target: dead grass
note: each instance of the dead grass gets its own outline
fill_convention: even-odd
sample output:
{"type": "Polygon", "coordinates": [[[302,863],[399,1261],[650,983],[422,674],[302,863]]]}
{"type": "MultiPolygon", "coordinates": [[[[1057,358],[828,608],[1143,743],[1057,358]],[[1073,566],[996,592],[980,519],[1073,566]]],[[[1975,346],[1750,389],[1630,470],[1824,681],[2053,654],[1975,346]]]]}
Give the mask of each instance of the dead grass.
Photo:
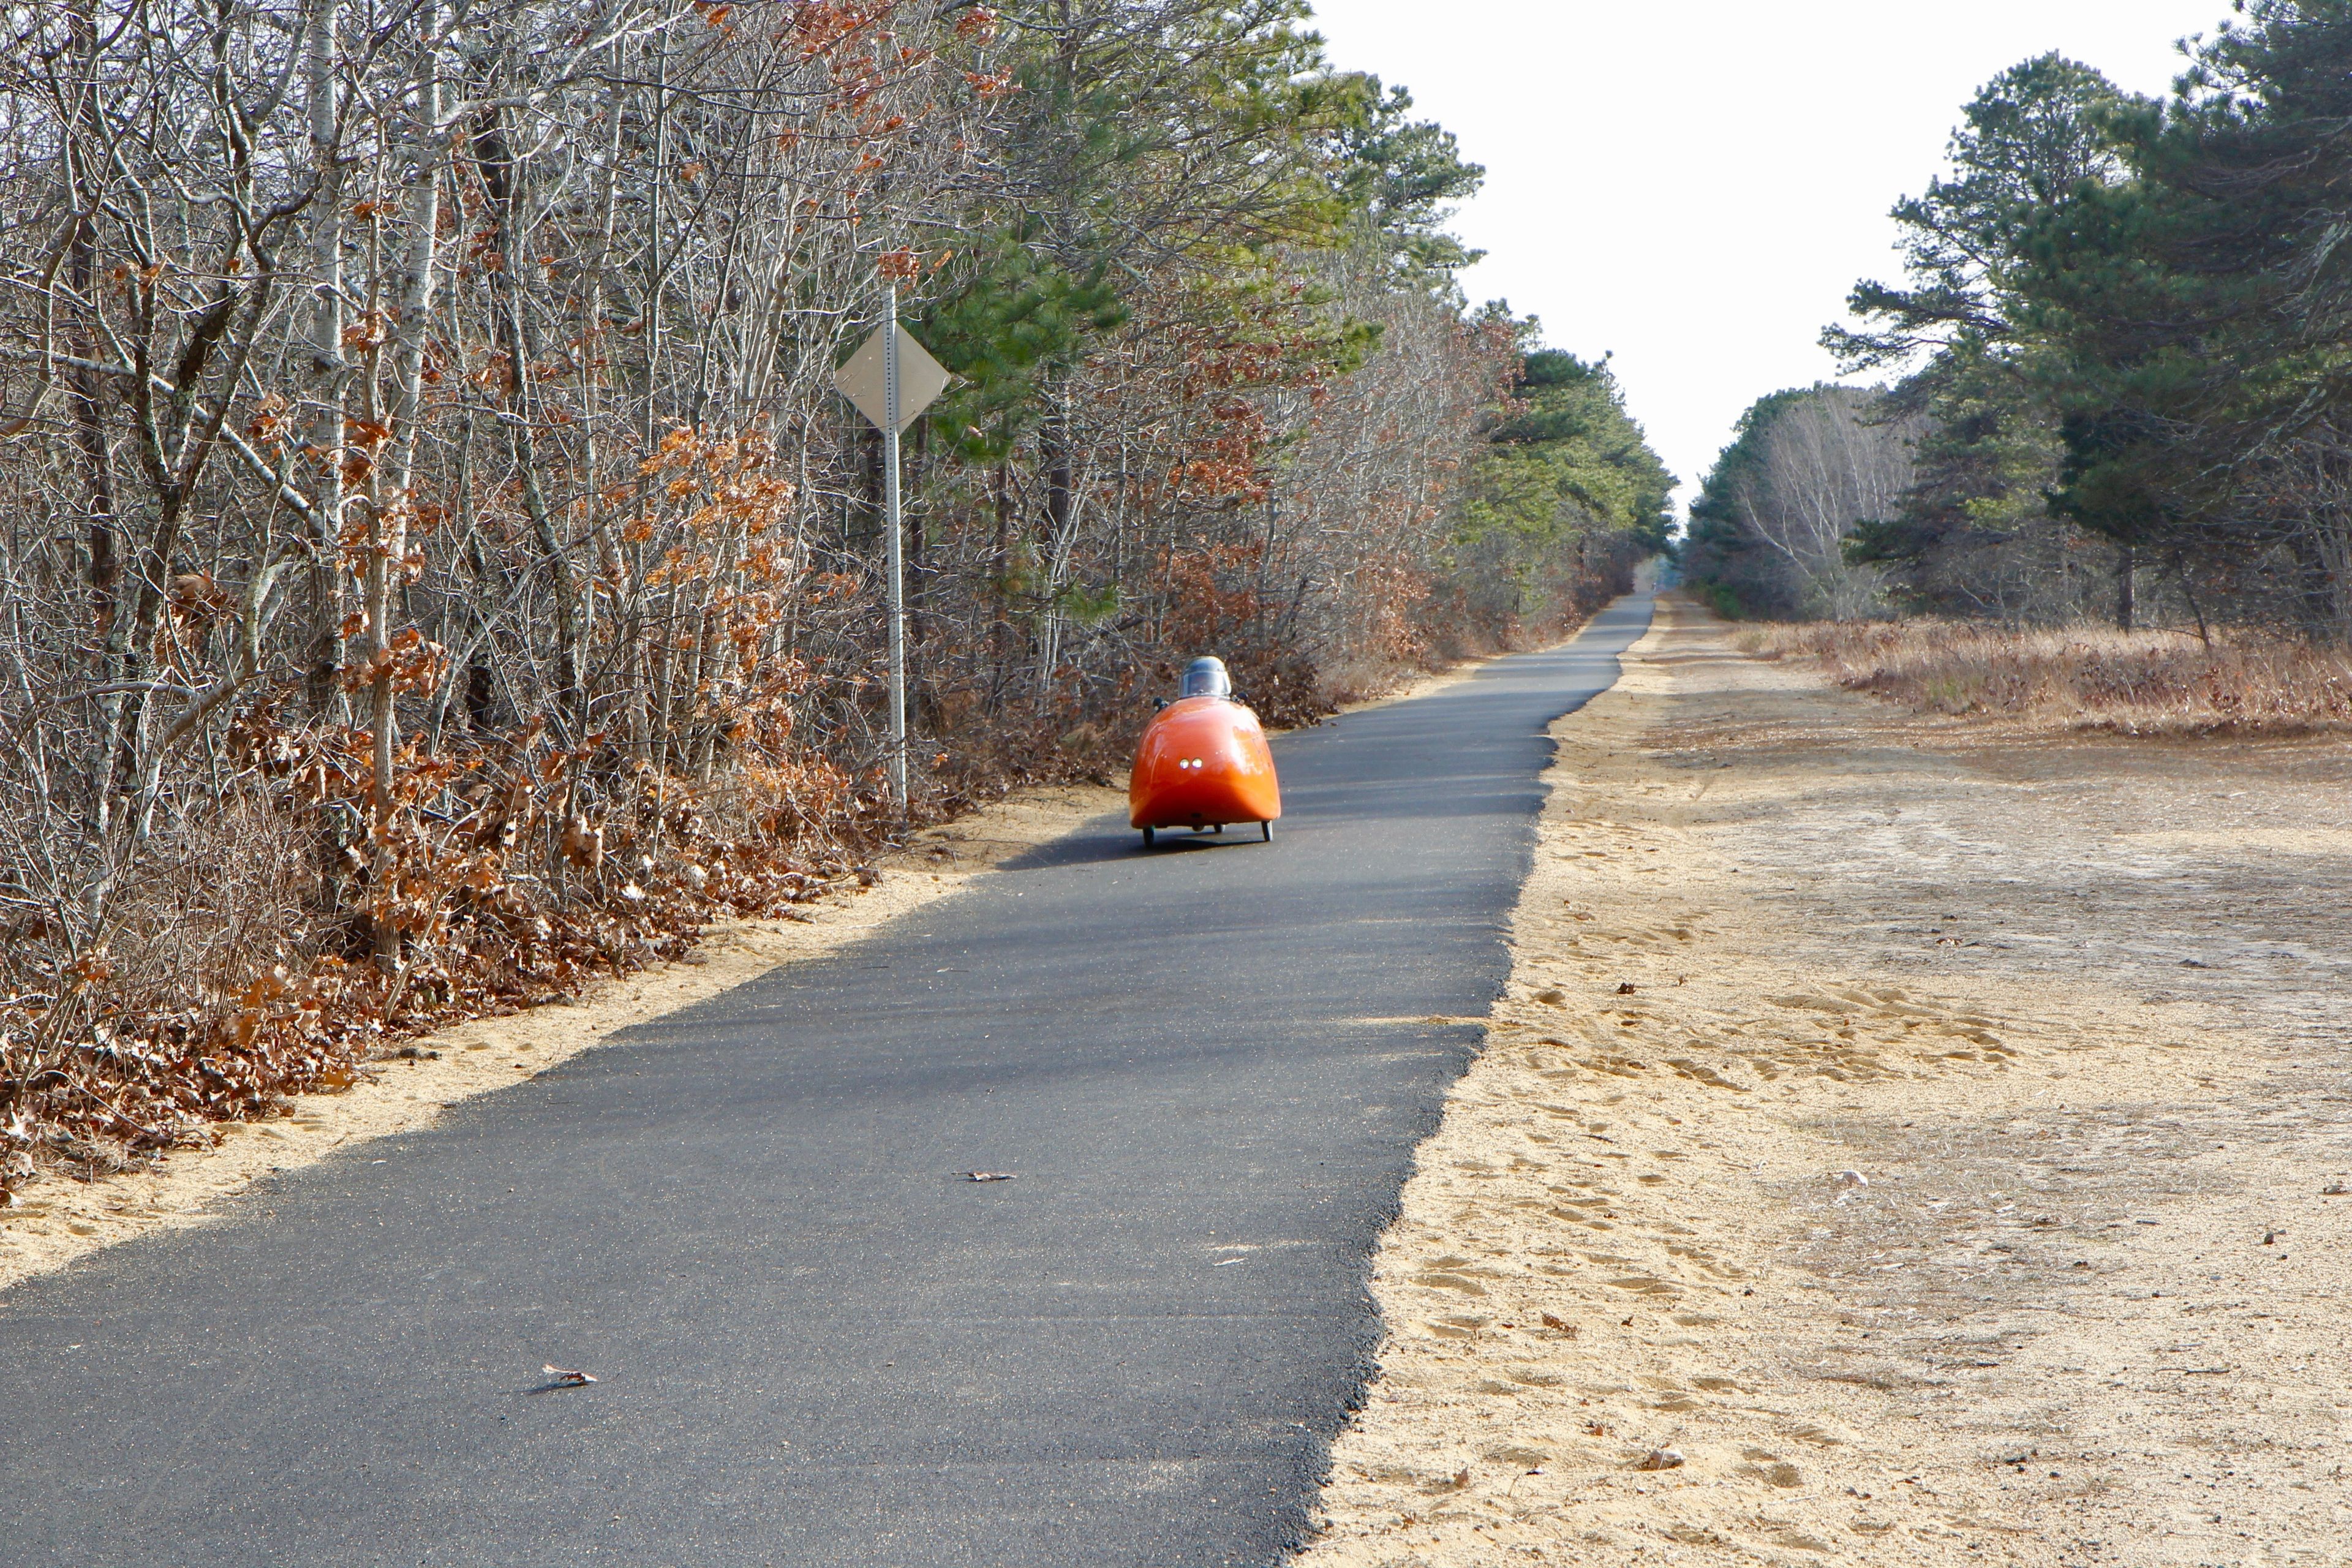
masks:
{"type": "Polygon", "coordinates": [[[2096,626],[2021,631],[1973,623],[1916,620],[1870,624],[1762,624],[1741,627],[1735,639],[1744,650],[1771,658],[1792,657],[1818,661],[1835,682],[1927,713],[2011,716],[2042,727],[2140,734],[2292,734],[2352,729],[2352,657],[2344,650],[2246,634],[2216,634],[2210,647],[2194,635],[2168,631],[2130,632],[2096,626]]]}

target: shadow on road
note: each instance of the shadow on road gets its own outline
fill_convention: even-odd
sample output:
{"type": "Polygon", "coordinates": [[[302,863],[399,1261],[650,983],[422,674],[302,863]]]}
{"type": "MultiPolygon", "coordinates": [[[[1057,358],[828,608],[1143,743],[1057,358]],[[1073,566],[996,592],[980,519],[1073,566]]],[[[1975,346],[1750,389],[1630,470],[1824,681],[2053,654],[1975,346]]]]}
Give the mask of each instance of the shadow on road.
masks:
{"type": "Polygon", "coordinates": [[[1273,847],[1261,839],[1254,824],[1229,826],[1223,835],[1163,831],[1153,848],[1146,850],[1136,829],[1092,827],[1030,850],[1003,863],[998,869],[1013,872],[1144,859],[1244,847],[1266,849],[1273,847]]]}

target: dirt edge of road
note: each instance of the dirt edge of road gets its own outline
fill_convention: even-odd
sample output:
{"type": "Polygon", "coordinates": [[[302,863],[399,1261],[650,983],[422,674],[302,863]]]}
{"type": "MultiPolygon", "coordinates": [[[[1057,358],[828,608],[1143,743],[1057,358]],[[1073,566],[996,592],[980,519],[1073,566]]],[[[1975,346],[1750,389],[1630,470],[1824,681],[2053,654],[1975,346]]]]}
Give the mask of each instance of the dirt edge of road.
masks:
{"type": "Polygon", "coordinates": [[[2352,1286],[2352,1099],[2338,997],[2352,986],[2352,749],[2340,742],[2201,742],[2042,735],[1916,715],[1832,688],[1815,669],[1742,655],[1721,622],[1670,595],[1614,688],[1559,724],[1533,869],[1513,920],[1514,974],[1407,1185],[1370,1281],[1388,1330],[1362,1410],[1334,1445],[1319,1531],[1295,1568],[1489,1568],[1492,1564],[2020,1563],[2044,1567],[2333,1562],[2352,1510],[2343,1446],[2352,1417],[2339,1304],[2352,1286]]]}
{"type": "Polygon", "coordinates": [[[347,1147],[429,1124],[448,1106],[521,1080],[604,1043],[615,1034],[709,999],[784,964],[823,957],[873,936],[904,915],[957,892],[1005,860],[1124,805],[1124,790],[1072,784],[1024,790],[971,816],[919,834],[906,849],[881,861],[877,884],[804,905],[800,919],[715,921],[688,957],[625,977],[602,980],[572,1000],[461,1025],[413,1041],[413,1053],[370,1065],[368,1079],[346,1091],[299,1096],[291,1117],[223,1124],[215,1148],[172,1152],[154,1167],[84,1183],[53,1179],[26,1190],[0,1217],[0,1290],[110,1246],[152,1233],[205,1225],[219,1216],[219,1205],[261,1176],[310,1164],[347,1147]]]}

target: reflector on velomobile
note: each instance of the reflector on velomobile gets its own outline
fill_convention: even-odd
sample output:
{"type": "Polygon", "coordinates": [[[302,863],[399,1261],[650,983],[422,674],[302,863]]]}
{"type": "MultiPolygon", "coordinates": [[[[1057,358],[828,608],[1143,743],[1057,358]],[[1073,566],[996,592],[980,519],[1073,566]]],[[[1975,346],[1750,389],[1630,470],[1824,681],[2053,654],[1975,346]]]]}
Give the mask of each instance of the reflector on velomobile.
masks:
{"type": "Polygon", "coordinates": [[[1139,741],[1130,778],[1130,824],[1142,831],[1148,847],[1158,829],[1180,827],[1215,831],[1229,824],[1258,823],[1270,840],[1270,823],[1281,816],[1278,781],[1264,731],[1255,713],[1231,696],[1231,687],[1221,661],[1200,658],[1187,669],[1181,699],[1155,716],[1139,741]]]}

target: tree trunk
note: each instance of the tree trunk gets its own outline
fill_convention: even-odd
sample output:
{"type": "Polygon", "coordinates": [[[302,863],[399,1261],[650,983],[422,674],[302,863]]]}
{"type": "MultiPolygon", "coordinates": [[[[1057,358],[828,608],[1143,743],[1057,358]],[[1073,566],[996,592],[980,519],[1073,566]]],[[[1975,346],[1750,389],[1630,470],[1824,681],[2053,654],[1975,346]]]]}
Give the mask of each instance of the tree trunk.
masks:
{"type": "Polygon", "coordinates": [[[566,542],[560,536],[546,496],[533,419],[529,340],[524,331],[520,293],[525,258],[517,231],[522,213],[521,179],[496,110],[486,110],[473,140],[473,153],[489,197],[489,211],[498,228],[499,266],[490,275],[497,318],[493,331],[508,357],[507,400],[511,447],[525,510],[548,566],[557,613],[559,705],[565,712],[573,740],[586,731],[585,628],[582,594],[566,542]]]}
{"type": "Polygon", "coordinates": [[[443,155],[446,145],[437,63],[441,19],[438,6],[428,5],[419,17],[420,52],[415,79],[416,131],[413,141],[414,175],[403,205],[406,248],[400,266],[398,305],[389,330],[394,386],[392,405],[376,419],[391,434],[379,437],[381,459],[371,474],[365,586],[369,651],[377,667],[369,701],[373,771],[371,796],[373,849],[374,951],[380,969],[396,975],[403,968],[403,938],[394,915],[398,858],[394,842],[393,777],[396,753],[396,679],[391,661],[393,595],[405,557],[414,457],[422,413],[424,353],[432,320],[443,155]]]}
{"type": "MultiPolygon", "coordinates": [[[[96,370],[76,368],[68,378],[77,445],[88,474],[87,526],[91,623],[99,646],[99,684],[108,685],[125,678],[129,643],[120,604],[121,569],[118,510],[103,410],[104,380],[96,370]]],[[[93,218],[81,216],[95,203],[95,193],[81,188],[79,136],[69,142],[65,161],[76,217],[67,259],[74,298],[96,309],[93,218]]],[[[113,692],[100,700],[102,742],[93,761],[93,826],[102,835],[110,820],[115,765],[113,737],[119,732],[124,697],[113,692]]],[[[97,81],[96,39],[88,0],[78,0],[68,13],[74,69],[79,79],[75,88],[74,123],[81,131],[97,81]]],[[[75,356],[88,361],[97,358],[95,335],[78,311],[68,342],[75,356]]]]}
{"type": "Polygon", "coordinates": [[[308,442],[318,455],[310,566],[312,614],[305,696],[312,717],[322,719],[341,701],[348,598],[339,533],[343,507],[341,452],[345,437],[343,400],[351,368],[343,355],[342,219],[334,60],[341,0],[312,0],[304,46],[306,106],[310,153],[321,183],[311,237],[312,305],[310,326],[311,397],[316,405],[308,442]]]}

